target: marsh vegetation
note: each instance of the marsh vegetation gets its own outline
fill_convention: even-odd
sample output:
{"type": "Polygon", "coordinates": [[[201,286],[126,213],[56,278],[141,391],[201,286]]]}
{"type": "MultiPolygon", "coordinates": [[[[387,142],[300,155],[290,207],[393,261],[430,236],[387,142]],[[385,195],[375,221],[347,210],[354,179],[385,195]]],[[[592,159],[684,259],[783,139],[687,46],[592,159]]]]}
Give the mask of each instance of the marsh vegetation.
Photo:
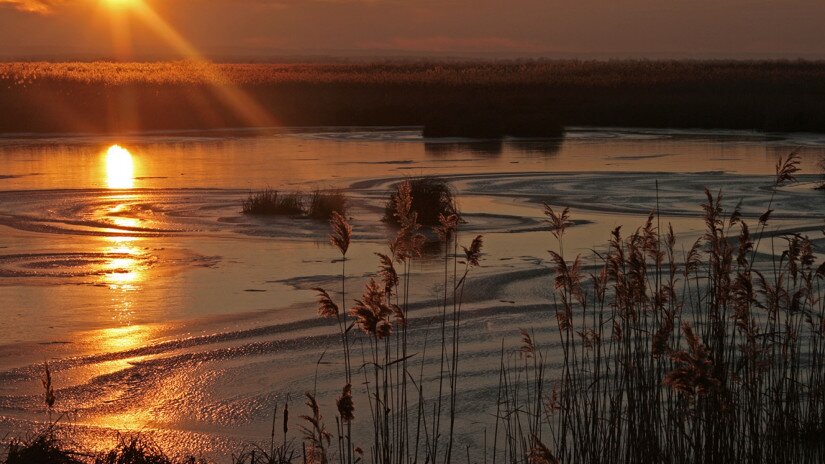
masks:
{"type": "Polygon", "coordinates": [[[403,189],[408,188],[410,192],[408,200],[411,204],[402,206],[409,208],[411,212],[415,213],[417,222],[423,226],[434,227],[438,225],[441,217],[460,216],[455,191],[446,180],[435,177],[421,177],[408,179],[394,186],[386,203],[383,221],[399,226],[403,225],[399,219],[399,199],[404,194],[403,189]]]}
{"type": "Polygon", "coordinates": [[[207,66],[183,62],[136,63],[0,63],[0,132],[118,132],[137,130],[202,129],[247,127],[262,123],[248,120],[221,97],[225,88],[239,89],[271,116],[265,124],[297,126],[424,126],[427,135],[496,138],[503,136],[558,136],[563,126],[594,126],[735,129],[771,131],[822,131],[825,126],[825,110],[819,103],[825,96],[825,66],[822,62],[786,61],[527,61],[519,62],[396,62],[308,64],[222,64],[207,66]]]}
{"type": "Polygon", "coordinates": [[[251,192],[241,205],[243,214],[258,215],[306,217],[319,220],[329,220],[334,213],[345,214],[348,209],[348,203],[346,195],[341,190],[321,190],[317,189],[308,194],[299,191],[285,193],[268,188],[260,191],[251,192]]]}

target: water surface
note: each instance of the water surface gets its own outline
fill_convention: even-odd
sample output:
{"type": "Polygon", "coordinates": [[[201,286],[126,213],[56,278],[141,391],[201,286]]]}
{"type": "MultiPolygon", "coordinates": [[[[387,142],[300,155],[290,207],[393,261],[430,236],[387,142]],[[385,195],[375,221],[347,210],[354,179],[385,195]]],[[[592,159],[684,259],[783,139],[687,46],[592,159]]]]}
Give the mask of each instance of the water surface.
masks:
{"type": "MultiPolygon", "coordinates": [[[[437,174],[449,179],[458,192],[465,221],[458,240],[464,244],[477,234],[485,235],[485,257],[468,284],[462,364],[462,440],[478,440],[495,400],[501,340],[515,348],[519,328],[536,327],[540,340],[552,344],[551,289],[547,250],[558,248],[542,220],[542,201],[560,208],[570,205],[575,222],[564,241],[568,257],[581,252],[588,264],[617,224],[632,232],[659,205],[662,223],[671,222],[685,244],[696,238],[704,186],[723,193],[730,208],[742,199],[745,215],[752,220],[766,209],[772,194],[776,215],[769,232],[807,232],[821,252],[822,193],[814,190],[820,157],[825,153],[825,137],[805,134],[769,136],[740,132],[573,130],[562,140],[507,140],[503,142],[422,139],[418,130],[403,128],[306,129],[254,132],[164,133],[118,137],[72,136],[0,138],[0,402],[0,436],[22,434],[47,419],[40,395],[42,361],[50,361],[58,391],[57,409],[70,414],[62,420],[99,441],[102,431],[121,429],[148,432],[171,449],[224,457],[244,441],[266,440],[274,405],[300,396],[317,378],[322,405],[330,409],[342,383],[334,327],[316,317],[313,287],[339,288],[340,260],[326,239],[327,225],[306,219],[249,217],[241,214],[241,203],[250,190],[268,187],[283,189],[345,188],[351,199],[355,240],[347,263],[348,293],[355,297],[378,264],[373,252],[384,251],[392,231],[380,222],[389,187],[402,178],[437,174]],[[801,183],[773,191],[771,185],[776,159],[798,148],[802,159],[801,183]]],[[[438,249],[414,264],[411,345],[422,346],[441,291],[438,249]]]]}

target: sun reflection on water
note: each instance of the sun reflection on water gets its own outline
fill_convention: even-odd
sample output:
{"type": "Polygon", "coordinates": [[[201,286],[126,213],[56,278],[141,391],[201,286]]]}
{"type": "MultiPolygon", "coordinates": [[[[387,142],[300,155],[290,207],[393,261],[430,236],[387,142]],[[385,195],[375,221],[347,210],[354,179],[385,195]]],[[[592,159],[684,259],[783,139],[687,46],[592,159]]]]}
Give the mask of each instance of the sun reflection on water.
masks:
{"type": "Polygon", "coordinates": [[[104,347],[107,352],[116,352],[129,350],[143,346],[150,338],[151,332],[148,326],[142,325],[130,325],[126,326],[103,329],[98,334],[100,345],[104,347]]]}
{"type": "Polygon", "coordinates": [[[135,246],[134,243],[137,239],[133,237],[107,237],[105,240],[110,243],[104,247],[104,252],[112,257],[106,263],[103,270],[104,280],[111,289],[127,291],[136,290],[138,285],[144,280],[143,272],[144,270],[142,250],[135,246]]]}
{"type": "Polygon", "coordinates": [[[118,145],[111,145],[106,152],[106,180],[108,188],[113,189],[133,189],[135,180],[134,175],[135,170],[133,156],[128,150],[118,145]]]}

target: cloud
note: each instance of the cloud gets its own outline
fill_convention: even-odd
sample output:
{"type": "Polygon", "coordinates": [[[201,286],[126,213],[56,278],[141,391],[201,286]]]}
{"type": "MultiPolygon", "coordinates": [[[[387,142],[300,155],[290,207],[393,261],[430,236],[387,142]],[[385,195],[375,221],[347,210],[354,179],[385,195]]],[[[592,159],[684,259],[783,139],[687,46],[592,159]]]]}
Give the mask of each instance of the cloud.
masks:
{"type": "Polygon", "coordinates": [[[55,7],[66,2],[66,0],[0,0],[0,7],[9,6],[21,11],[39,14],[48,14],[52,13],[55,7]]]}

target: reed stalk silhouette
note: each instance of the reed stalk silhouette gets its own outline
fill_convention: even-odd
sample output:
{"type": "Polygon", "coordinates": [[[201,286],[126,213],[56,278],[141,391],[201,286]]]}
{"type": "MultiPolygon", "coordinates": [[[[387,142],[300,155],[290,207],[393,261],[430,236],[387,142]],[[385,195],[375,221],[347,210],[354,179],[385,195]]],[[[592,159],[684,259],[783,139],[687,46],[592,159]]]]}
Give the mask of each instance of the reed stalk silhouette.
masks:
{"type": "MultiPolygon", "coordinates": [[[[822,442],[814,438],[825,429],[825,362],[822,357],[825,328],[822,287],[825,265],[815,266],[814,246],[810,238],[795,233],[779,237],[785,244],[779,251],[772,236],[769,252],[759,253],[774,197],[757,221],[759,234],[754,240],[739,205],[726,212],[722,196],[706,190],[702,209],[705,231],[690,249],[679,254],[672,226],[659,231],[658,210],[651,213],[644,225],[624,237],[620,227],[613,231],[606,251],[598,253],[586,276],[579,255],[571,261],[563,256],[563,232],[569,215],[546,206],[551,230],[558,243],[560,253],[551,252],[560,366],[551,387],[543,385],[546,351],[539,349],[530,332],[523,332],[522,365],[503,353],[498,420],[504,425],[501,440],[504,458],[511,462],[633,463],[821,462],[825,454],[822,442]]],[[[794,153],[778,161],[773,190],[795,180],[799,158],[794,153]]]]}
{"type": "MultiPolygon", "coordinates": [[[[347,334],[351,326],[358,329],[364,335],[359,340],[362,356],[361,372],[369,406],[372,435],[370,450],[373,462],[390,463],[433,462],[440,460],[451,462],[456,413],[456,402],[458,387],[460,343],[460,315],[463,292],[471,269],[479,265],[483,238],[477,236],[459,256],[457,238],[459,219],[455,210],[440,215],[435,229],[444,246],[444,286],[440,321],[441,347],[435,360],[439,367],[434,394],[430,395],[425,387],[424,366],[430,361],[426,355],[426,340],[422,353],[410,353],[408,331],[411,290],[413,283],[412,262],[420,256],[422,248],[427,240],[414,205],[412,182],[408,180],[397,185],[389,209],[398,228],[396,234],[389,244],[389,253],[376,253],[379,263],[378,272],[368,280],[362,295],[342,318],[339,308],[326,291],[317,287],[320,316],[338,318],[344,349],[345,364],[350,365],[347,334]],[[412,371],[413,361],[418,356],[418,376],[412,371]],[[352,326],[347,325],[347,318],[351,318],[352,326]]],[[[353,397],[351,377],[346,376],[346,383],[338,400],[338,422],[349,425],[354,419],[355,403],[353,397]]],[[[340,236],[351,234],[351,226],[341,217],[333,217],[331,240],[345,256],[347,247],[341,245],[340,236]]],[[[340,440],[339,454],[341,461],[351,463],[354,450],[349,427],[346,438],[340,440]]],[[[314,438],[309,447],[321,449],[314,438]]]]}

